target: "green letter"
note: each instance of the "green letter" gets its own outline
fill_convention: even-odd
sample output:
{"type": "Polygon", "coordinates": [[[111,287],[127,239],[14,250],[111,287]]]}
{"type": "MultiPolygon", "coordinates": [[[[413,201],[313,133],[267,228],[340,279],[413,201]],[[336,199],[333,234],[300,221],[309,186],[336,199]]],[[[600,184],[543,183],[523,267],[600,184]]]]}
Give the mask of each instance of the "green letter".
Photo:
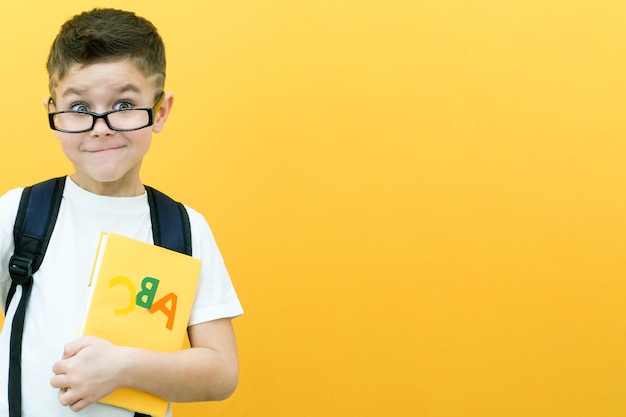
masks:
{"type": "Polygon", "coordinates": [[[159,279],[150,277],[146,277],[142,280],[141,287],[141,291],[137,293],[136,300],[136,304],[147,309],[151,308],[159,283],[159,279]]]}

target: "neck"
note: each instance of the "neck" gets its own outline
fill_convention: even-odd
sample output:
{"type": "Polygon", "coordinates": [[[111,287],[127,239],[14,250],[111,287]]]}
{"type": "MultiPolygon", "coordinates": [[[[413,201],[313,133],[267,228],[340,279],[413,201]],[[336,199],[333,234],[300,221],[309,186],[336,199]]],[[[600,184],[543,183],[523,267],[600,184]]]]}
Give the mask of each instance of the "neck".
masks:
{"type": "Polygon", "coordinates": [[[145,187],[139,178],[133,181],[123,178],[109,182],[102,182],[74,173],[69,176],[72,181],[85,190],[98,195],[114,197],[133,197],[141,195],[145,192],[145,187]]]}

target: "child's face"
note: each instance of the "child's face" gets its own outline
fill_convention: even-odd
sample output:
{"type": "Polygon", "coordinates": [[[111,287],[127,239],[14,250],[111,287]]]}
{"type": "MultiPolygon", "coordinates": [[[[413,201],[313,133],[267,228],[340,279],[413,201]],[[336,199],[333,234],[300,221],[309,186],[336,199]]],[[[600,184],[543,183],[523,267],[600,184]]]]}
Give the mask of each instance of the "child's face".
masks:
{"type": "MultiPolygon", "coordinates": [[[[102,193],[108,190],[117,195],[136,195],[144,192],[139,175],[141,163],[149,148],[153,131],[158,132],[162,129],[172,103],[172,95],[167,95],[159,110],[155,112],[154,125],[133,131],[116,131],[109,128],[103,119],[97,119],[92,130],[82,133],[67,133],[54,131],[66,156],[75,165],[76,173],[71,177],[82,187],[93,192],[102,193]]],[[[135,108],[150,108],[154,106],[156,90],[152,78],[145,76],[130,60],[107,63],[99,63],[86,66],[75,65],[57,85],[54,91],[54,103],[49,106],[50,111],[76,110],[102,113],[112,110],[135,108]]]]}

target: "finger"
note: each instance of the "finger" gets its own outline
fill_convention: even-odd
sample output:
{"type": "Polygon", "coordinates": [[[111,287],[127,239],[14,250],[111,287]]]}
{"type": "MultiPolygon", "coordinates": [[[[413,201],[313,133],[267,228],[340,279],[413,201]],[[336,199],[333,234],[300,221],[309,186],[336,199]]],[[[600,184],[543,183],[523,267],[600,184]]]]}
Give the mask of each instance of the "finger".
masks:
{"type": "Polygon", "coordinates": [[[64,346],[64,350],[63,354],[62,359],[66,359],[74,356],[83,349],[91,344],[90,338],[83,337],[72,341],[68,343],[64,346]]]}
{"type": "Polygon", "coordinates": [[[69,384],[67,376],[63,374],[59,374],[61,375],[54,375],[50,380],[50,384],[52,388],[56,388],[59,389],[64,388],[69,386],[69,384]]]}
{"type": "Polygon", "coordinates": [[[58,398],[61,405],[66,406],[70,406],[74,404],[80,400],[75,392],[74,393],[70,387],[59,388],[58,394],[58,398]]]}
{"type": "Polygon", "coordinates": [[[84,400],[85,399],[79,399],[79,400],[70,405],[69,407],[72,411],[77,412],[78,412],[86,408],[91,404],[89,402],[84,400]]]}
{"type": "Polygon", "coordinates": [[[59,360],[61,361],[56,361],[53,365],[52,370],[55,375],[62,375],[67,373],[67,369],[66,362],[65,360],[59,360]]]}
{"type": "Polygon", "coordinates": [[[84,390],[79,389],[74,389],[68,386],[58,389],[58,400],[61,405],[69,407],[72,411],[77,412],[82,410],[86,408],[93,403],[95,399],[89,399],[89,396],[86,396],[84,390]]]}

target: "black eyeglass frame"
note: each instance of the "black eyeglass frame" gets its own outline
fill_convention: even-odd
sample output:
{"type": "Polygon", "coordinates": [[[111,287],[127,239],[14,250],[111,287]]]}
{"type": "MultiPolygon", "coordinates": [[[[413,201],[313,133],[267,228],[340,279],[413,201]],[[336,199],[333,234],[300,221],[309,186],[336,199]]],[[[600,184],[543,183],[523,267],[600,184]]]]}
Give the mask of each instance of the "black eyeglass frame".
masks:
{"type": "MultiPolygon", "coordinates": [[[[68,110],[48,113],[48,117],[50,128],[53,130],[65,133],[83,133],[91,131],[95,126],[96,121],[100,118],[104,120],[107,125],[111,130],[125,132],[139,130],[150,126],[154,124],[154,115],[158,110],[163,101],[165,93],[163,91],[152,108],[136,108],[124,110],[113,110],[102,113],[86,112],[68,110]],[[146,125],[137,128],[125,129],[116,128],[112,126],[108,118],[109,114],[122,112],[130,110],[142,110],[147,112],[149,117],[146,125]],[[92,116],[92,123],[89,128],[80,130],[67,130],[56,127],[54,121],[54,116],[60,114],[66,114],[68,113],[87,115],[92,116]]],[[[48,102],[53,103],[52,97],[48,102]]]]}

